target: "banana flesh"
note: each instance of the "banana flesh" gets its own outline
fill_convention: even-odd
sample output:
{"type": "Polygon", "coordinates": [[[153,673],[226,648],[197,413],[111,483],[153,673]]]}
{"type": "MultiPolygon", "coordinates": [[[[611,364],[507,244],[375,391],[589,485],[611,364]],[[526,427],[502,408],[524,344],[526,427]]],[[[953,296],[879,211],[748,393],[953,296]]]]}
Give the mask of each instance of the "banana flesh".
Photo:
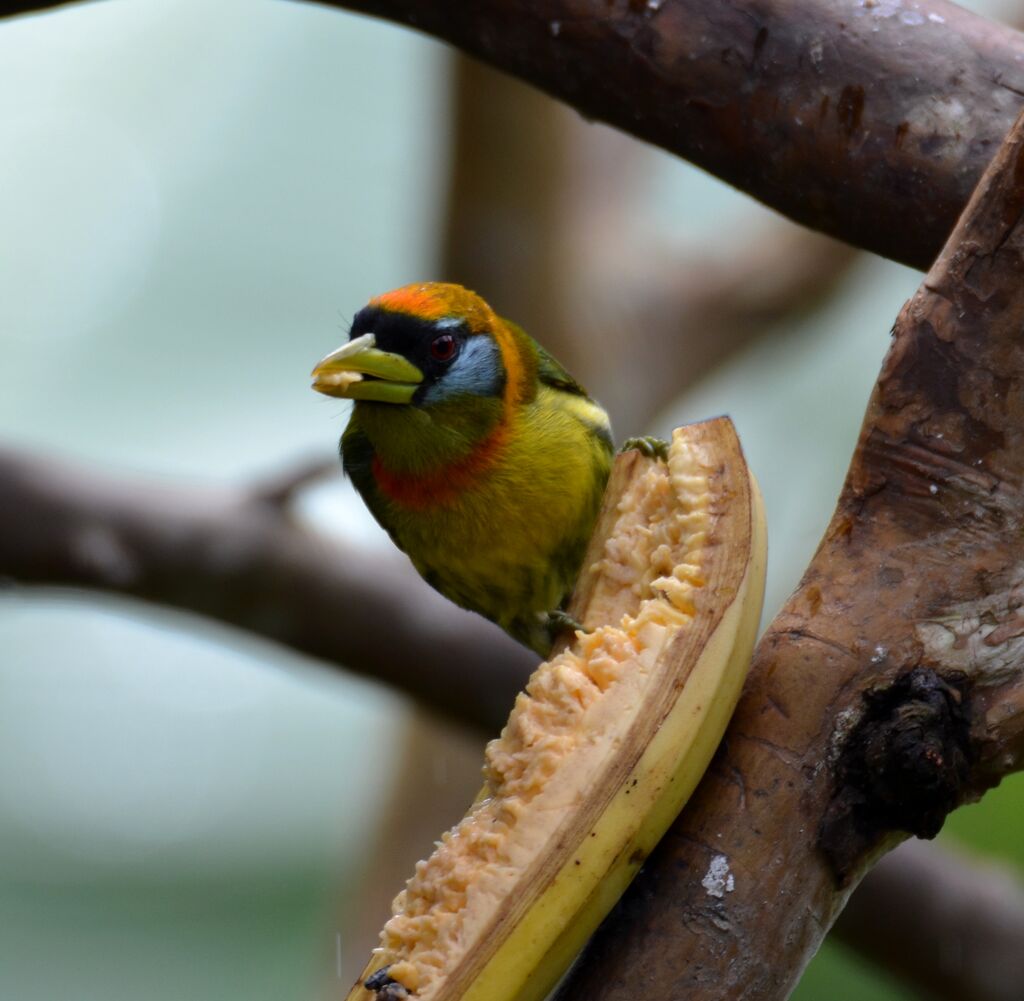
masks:
{"type": "Polygon", "coordinates": [[[618,458],[570,613],[588,629],[537,669],[518,698],[502,735],[487,746],[484,788],[461,823],[446,833],[397,898],[375,954],[347,998],[352,1001],[541,1001],[626,887],[695,788],[723,735],[746,677],[760,616],[766,559],[766,531],[760,495],[727,417],[676,430],[666,463],[632,452],[618,458]]]}

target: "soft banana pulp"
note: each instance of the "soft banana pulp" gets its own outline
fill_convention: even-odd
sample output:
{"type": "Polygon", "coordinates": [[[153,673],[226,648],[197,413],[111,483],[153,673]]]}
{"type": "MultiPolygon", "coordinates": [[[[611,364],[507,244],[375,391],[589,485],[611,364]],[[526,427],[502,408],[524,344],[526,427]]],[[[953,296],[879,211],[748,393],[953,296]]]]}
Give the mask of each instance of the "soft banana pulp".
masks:
{"type": "Polygon", "coordinates": [[[616,524],[605,545],[600,568],[601,588],[588,605],[588,621],[618,622],[578,634],[572,646],[538,668],[518,698],[504,730],[486,749],[485,790],[464,819],[441,839],[430,858],[417,864],[415,874],[393,904],[393,917],[385,924],[377,966],[388,965],[387,978],[418,998],[429,1001],[460,954],[495,932],[498,922],[511,919],[506,909],[511,892],[534,863],[548,854],[543,847],[556,841],[575,804],[595,794],[591,784],[605,771],[600,764],[619,750],[623,735],[639,711],[650,674],[666,643],[688,626],[700,609],[704,581],[701,567],[715,500],[709,486],[709,460],[701,445],[676,438],[666,463],[654,462],[632,482],[618,506],[616,524]]]}

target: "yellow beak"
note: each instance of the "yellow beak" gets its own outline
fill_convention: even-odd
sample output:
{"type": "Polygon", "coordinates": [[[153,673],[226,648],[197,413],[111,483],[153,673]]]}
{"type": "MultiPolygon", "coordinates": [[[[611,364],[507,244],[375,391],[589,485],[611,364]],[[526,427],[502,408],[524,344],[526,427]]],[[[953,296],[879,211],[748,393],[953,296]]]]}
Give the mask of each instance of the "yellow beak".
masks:
{"type": "Polygon", "coordinates": [[[312,389],[333,397],[403,404],[409,403],[423,379],[423,373],[403,356],[376,349],[374,333],[367,333],[343,345],[323,358],[312,370],[312,389]]]}

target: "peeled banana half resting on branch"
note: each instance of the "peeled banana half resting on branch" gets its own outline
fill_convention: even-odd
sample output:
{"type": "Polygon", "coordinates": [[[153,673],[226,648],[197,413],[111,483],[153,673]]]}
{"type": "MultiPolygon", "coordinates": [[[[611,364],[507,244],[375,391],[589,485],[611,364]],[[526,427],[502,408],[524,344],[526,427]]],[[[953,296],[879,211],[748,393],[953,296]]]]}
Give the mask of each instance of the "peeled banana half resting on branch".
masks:
{"type": "Polygon", "coordinates": [[[347,1001],[538,1001],[547,994],[624,890],[690,796],[721,740],[747,674],[761,611],[766,557],[766,534],[761,499],[730,420],[721,418],[676,430],[665,461],[628,451],[616,463],[570,612],[585,628],[536,670],[517,699],[501,735],[485,748],[484,787],[461,822],[445,834],[396,898],[378,947],[347,1001]]]}

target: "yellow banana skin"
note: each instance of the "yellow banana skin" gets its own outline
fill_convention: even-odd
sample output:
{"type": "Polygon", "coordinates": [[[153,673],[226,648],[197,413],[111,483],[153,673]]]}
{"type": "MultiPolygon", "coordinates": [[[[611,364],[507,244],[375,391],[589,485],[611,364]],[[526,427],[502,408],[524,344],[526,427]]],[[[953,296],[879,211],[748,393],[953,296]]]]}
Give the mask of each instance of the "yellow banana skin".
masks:
{"type": "MultiPolygon", "coordinates": [[[[670,502],[690,507],[678,523],[694,527],[674,577],[661,568],[645,575],[642,589],[625,586],[617,564],[608,565],[616,538],[627,559],[643,533],[628,505],[650,488],[652,460],[633,453],[619,458],[571,610],[595,635],[577,638],[572,648],[600,650],[600,628],[607,623],[639,623],[634,636],[642,652],[604,692],[616,694],[607,711],[617,722],[608,725],[596,708],[596,737],[586,730],[535,801],[566,802],[555,823],[546,826],[532,856],[519,853],[520,868],[500,899],[459,933],[462,946],[439,973],[431,967],[427,985],[389,981],[392,964],[403,957],[392,950],[377,952],[348,997],[351,1001],[539,1001],[547,994],[626,887],[694,790],[717,748],[742,689],[760,618],[766,559],[766,532],[761,498],[729,420],[722,418],[676,431],[669,454],[670,478],[679,495],[670,502]],[[693,616],[679,612],[692,604],[693,616]]],[[[651,558],[665,563],[664,545],[651,558]]]]}

